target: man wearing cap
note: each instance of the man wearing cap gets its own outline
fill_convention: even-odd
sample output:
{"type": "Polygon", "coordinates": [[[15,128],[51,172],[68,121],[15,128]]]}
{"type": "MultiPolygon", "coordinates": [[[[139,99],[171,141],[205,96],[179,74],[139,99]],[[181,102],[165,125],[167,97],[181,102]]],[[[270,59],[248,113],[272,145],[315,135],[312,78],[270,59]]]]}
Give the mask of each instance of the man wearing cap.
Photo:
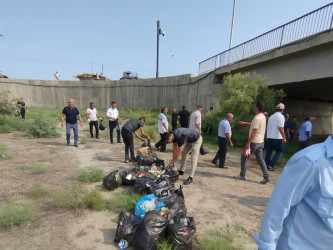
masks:
{"type": "Polygon", "coordinates": [[[276,112],[272,115],[269,118],[267,126],[267,130],[266,151],[265,160],[268,170],[272,171],[276,170],[274,166],[282,154],[283,150],[283,146],[286,142],[286,140],[284,130],[285,117],[282,115],[284,108],[285,110],[285,105],[281,103],[279,104],[278,104],[276,108],[276,112]],[[276,152],[272,160],[271,157],[273,150],[277,151],[276,152]]]}
{"type": "Polygon", "coordinates": [[[183,127],[188,128],[188,122],[190,115],[190,113],[186,110],[186,106],[184,105],[183,105],[181,110],[178,115],[179,119],[180,126],[183,127]]]}
{"type": "Polygon", "coordinates": [[[309,117],[311,118],[307,118],[306,120],[301,126],[299,134],[299,150],[301,150],[309,146],[310,146],[311,142],[312,130],[313,121],[314,122],[316,118],[314,117],[309,117]]]}
{"type": "Polygon", "coordinates": [[[178,159],[181,153],[182,156],[181,159],[181,166],[179,172],[180,175],[184,175],[185,166],[188,154],[191,150],[191,170],[190,175],[187,180],[182,184],[187,185],[193,183],[193,178],[197,165],[198,157],[200,149],[202,142],[202,138],[198,131],[193,129],[185,128],[179,128],[169,133],[163,133],[163,140],[167,143],[173,143],[173,157],[171,161],[167,166],[167,168],[173,166],[178,159]]]}
{"type": "MultiPolygon", "coordinates": [[[[193,112],[192,113],[190,117],[190,124],[189,128],[195,130],[197,130],[201,136],[201,119],[202,105],[198,104],[200,105],[197,105],[197,109],[193,112]]],[[[200,154],[203,155],[204,155],[208,153],[204,148],[202,144],[200,147],[200,154]]]]}

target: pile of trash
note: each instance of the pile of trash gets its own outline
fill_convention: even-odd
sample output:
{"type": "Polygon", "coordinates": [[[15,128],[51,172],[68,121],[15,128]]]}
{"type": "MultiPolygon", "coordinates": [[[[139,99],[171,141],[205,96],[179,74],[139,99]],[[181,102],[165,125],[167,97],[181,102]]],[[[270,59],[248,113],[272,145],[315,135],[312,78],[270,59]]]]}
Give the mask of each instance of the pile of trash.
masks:
{"type": "Polygon", "coordinates": [[[132,245],[136,249],[141,250],[152,250],[157,248],[157,243],[161,237],[171,239],[176,249],[192,249],[192,241],[196,228],[193,218],[186,215],[187,211],[185,204],[185,199],[182,190],[182,185],[177,190],[173,184],[179,179],[179,173],[175,166],[168,168],[165,167],[164,161],[157,157],[156,153],[151,150],[150,143],[148,140],[148,146],[144,144],[138,151],[137,158],[138,166],[128,171],[119,172],[118,170],[113,171],[103,179],[103,183],[104,187],[109,190],[113,190],[117,188],[121,185],[133,185],[135,193],[146,194],[136,204],[135,215],[123,210],[119,215],[118,224],[115,239],[121,249],[125,249],[128,245],[132,245]]]}

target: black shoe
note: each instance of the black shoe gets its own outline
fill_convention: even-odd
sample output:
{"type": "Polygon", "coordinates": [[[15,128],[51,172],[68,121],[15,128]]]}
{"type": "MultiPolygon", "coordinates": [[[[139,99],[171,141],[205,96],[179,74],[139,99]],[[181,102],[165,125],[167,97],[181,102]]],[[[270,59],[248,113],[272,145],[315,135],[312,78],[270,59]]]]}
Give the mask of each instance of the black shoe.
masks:
{"type": "Polygon", "coordinates": [[[228,167],[226,166],[219,166],[219,168],[228,169],[228,167]]]}
{"type": "Polygon", "coordinates": [[[120,141],[116,142],[119,143],[123,143],[120,141]]]}
{"type": "Polygon", "coordinates": [[[214,165],[217,166],[218,166],[217,162],[213,161],[210,162],[214,165]]]}
{"type": "Polygon", "coordinates": [[[184,171],[180,170],[179,171],[179,175],[184,175],[184,171]]]}
{"type": "Polygon", "coordinates": [[[265,179],[265,178],[261,181],[259,182],[262,184],[266,184],[266,183],[271,181],[269,178],[265,179]]]}
{"type": "Polygon", "coordinates": [[[208,153],[208,151],[205,151],[200,154],[203,155],[204,155],[208,153]]]}
{"type": "Polygon", "coordinates": [[[113,142],[109,142],[112,144],[113,144],[113,142]]]}
{"type": "Polygon", "coordinates": [[[276,169],[273,167],[267,166],[268,171],[274,171],[276,169]]]}
{"type": "Polygon", "coordinates": [[[94,138],[93,134],[92,136],[91,134],[91,138],[94,138]]]}
{"type": "Polygon", "coordinates": [[[68,139],[67,141],[67,145],[70,145],[70,141],[68,139]]]}
{"type": "Polygon", "coordinates": [[[160,150],[159,147],[159,145],[158,147],[156,143],[155,145],[155,148],[159,151],[160,150]]]}
{"type": "Polygon", "coordinates": [[[100,139],[97,135],[96,139],[100,139]]]}
{"type": "Polygon", "coordinates": [[[76,143],[74,146],[75,147],[79,147],[76,143]]]}
{"type": "Polygon", "coordinates": [[[191,177],[190,177],[185,181],[183,183],[184,185],[188,185],[192,183],[193,182],[193,178],[191,177]]]}

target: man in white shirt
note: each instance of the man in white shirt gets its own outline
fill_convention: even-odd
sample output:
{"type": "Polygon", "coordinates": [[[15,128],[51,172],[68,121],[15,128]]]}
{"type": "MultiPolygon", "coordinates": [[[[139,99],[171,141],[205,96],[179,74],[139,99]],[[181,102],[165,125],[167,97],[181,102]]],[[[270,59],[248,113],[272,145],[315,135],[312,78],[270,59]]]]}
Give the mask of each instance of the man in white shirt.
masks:
{"type": "Polygon", "coordinates": [[[96,135],[96,139],[99,139],[99,134],[98,123],[97,119],[98,117],[101,121],[102,119],[98,113],[95,107],[93,102],[90,102],[90,106],[86,111],[86,117],[90,127],[90,134],[92,139],[94,137],[93,132],[93,127],[95,127],[96,135]]]}
{"type": "Polygon", "coordinates": [[[59,81],[60,75],[58,71],[57,70],[56,73],[54,75],[57,81],[58,79],[59,81]]]}
{"type": "Polygon", "coordinates": [[[165,107],[164,106],[161,110],[161,112],[158,116],[158,131],[161,137],[161,139],[157,144],[156,142],[155,146],[160,152],[164,152],[166,148],[166,143],[163,139],[162,141],[163,135],[164,133],[168,132],[168,121],[166,115],[168,111],[169,110],[165,107]]]}
{"type": "Polygon", "coordinates": [[[284,130],[285,118],[282,114],[284,109],[285,109],[285,105],[281,103],[279,104],[278,104],[276,108],[276,112],[272,115],[269,118],[267,126],[267,133],[265,161],[267,166],[268,170],[272,171],[276,170],[274,166],[282,154],[283,150],[283,146],[286,142],[286,140],[284,130]],[[276,152],[272,160],[271,157],[273,150],[277,151],[276,152]]]}
{"type": "MultiPolygon", "coordinates": [[[[190,124],[189,128],[198,131],[201,136],[201,119],[202,105],[198,104],[200,105],[197,105],[197,109],[193,112],[192,113],[190,117],[190,124]]],[[[204,148],[202,144],[201,145],[200,150],[200,154],[203,155],[207,154],[208,153],[204,148]]]]}
{"type": "Polygon", "coordinates": [[[120,132],[120,128],[118,123],[119,113],[116,107],[117,105],[115,101],[111,101],[111,106],[107,111],[106,117],[109,119],[110,138],[110,143],[113,144],[113,132],[114,128],[116,128],[117,134],[117,142],[120,143],[121,143],[120,132]]]}
{"type": "Polygon", "coordinates": [[[249,136],[244,152],[241,157],[241,171],[239,175],[232,177],[240,180],[246,180],[245,176],[246,172],[246,167],[247,159],[250,155],[246,154],[250,148],[250,154],[255,154],[257,161],[261,168],[263,175],[263,180],[259,183],[264,184],[270,181],[269,175],[267,169],[267,167],[263,158],[262,152],[264,144],[264,138],[266,126],[266,119],[263,113],[264,107],[264,103],[258,102],[254,108],[255,116],[251,123],[242,121],[238,121],[237,124],[246,125],[250,127],[249,136]]]}

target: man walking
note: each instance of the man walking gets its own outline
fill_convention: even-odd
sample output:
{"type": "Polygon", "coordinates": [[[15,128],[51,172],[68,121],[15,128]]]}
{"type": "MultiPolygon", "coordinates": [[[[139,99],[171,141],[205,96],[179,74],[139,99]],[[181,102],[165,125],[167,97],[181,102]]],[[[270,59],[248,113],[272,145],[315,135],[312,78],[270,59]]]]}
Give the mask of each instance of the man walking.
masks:
{"type": "Polygon", "coordinates": [[[166,148],[166,144],[162,139],[163,134],[167,132],[168,132],[168,121],[166,115],[168,111],[169,110],[165,107],[164,106],[161,110],[161,112],[158,116],[158,131],[161,137],[161,139],[157,144],[156,142],[155,146],[160,152],[164,152],[166,148]]]}
{"type": "Polygon", "coordinates": [[[106,117],[109,119],[110,138],[110,143],[113,144],[113,132],[114,128],[116,128],[117,134],[117,142],[120,143],[121,143],[120,132],[120,128],[118,123],[119,113],[116,107],[117,105],[115,101],[111,101],[111,106],[107,111],[106,117]]]}
{"type": "Polygon", "coordinates": [[[225,166],[225,160],[227,152],[228,144],[228,142],[231,148],[234,146],[231,140],[232,133],[230,124],[231,124],[234,117],[232,113],[228,113],[224,119],[219,123],[218,130],[218,141],[219,149],[216,155],[212,161],[213,165],[217,165],[217,161],[219,160],[219,168],[229,168],[225,166]]]}
{"type": "Polygon", "coordinates": [[[284,130],[285,117],[282,115],[283,111],[285,108],[284,104],[280,103],[281,104],[278,104],[276,108],[276,112],[272,115],[269,118],[267,126],[267,130],[266,151],[265,160],[268,170],[272,171],[276,170],[274,166],[282,154],[283,150],[283,146],[286,142],[286,140],[284,130]],[[276,152],[272,160],[271,157],[273,150],[277,151],[276,152]]]}
{"type": "Polygon", "coordinates": [[[97,118],[99,118],[101,121],[102,119],[98,113],[93,102],[90,102],[90,106],[86,111],[86,117],[90,127],[90,134],[92,139],[94,137],[93,132],[93,127],[95,127],[96,137],[96,139],[99,139],[99,131],[97,118]]]}
{"type": "Polygon", "coordinates": [[[267,167],[263,158],[262,152],[264,144],[264,138],[266,126],[266,119],[262,112],[263,112],[264,108],[264,103],[258,102],[254,108],[255,116],[251,123],[242,121],[238,121],[237,124],[246,125],[250,127],[249,134],[249,138],[245,146],[245,150],[241,157],[241,170],[240,175],[234,176],[233,178],[241,180],[246,180],[245,176],[246,172],[247,164],[247,158],[251,155],[248,153],[250,149],[250,154],[255,154],[257,161],[261,168],[263,175],[263,180],[259,183],[264,184],[270,181],[269,175],[267,169],[267,167]]]}
{"type": "Polygon", "coordinates": [[[184,128],[188,128],[188,122],[190,115],[190,113],[186,110],[186,106],[184,105],[183,105],[181,110],[178,115],[179,116],[179,120],[180,126],[184,128]]]}
{"type": "Polygon", "coordinates": [[[198,158],[200,147],[202,143],[202,138],[198,131],[193,129],[185,128],[179,128],[169,133],[165,133],[163,136],[163,140],[167,143],[173,143],[173,157],[171,161],[166,167],[172,167],[178,159],[181,153],[182,156],[181,159],[181,166],[179,172],[180,175],[184,175],[184,170],[185,170],[188,154],[191,150],[191,170],[190,175],[187,180],[182,184],[187,185],[193,183],[193,178],[197,165],[198,158]]]}
{"type": "Polygon", "coordinates": [[[270,198],[263,216],[260,235],[255,235],[254,238],[258,245],[258,249],[282,249],[287,250],[302,249],[332,249],[333,243],[333,212],[332,208],[333,196],[332,188],[333,178],[333,139],[332,135],[327,138],[325,142],[311,146],[297,153],[289,160],[282,173],[278,181],[270,198]]]}
{"type": "Polygon", "coordinates": [[[61,117],[61,125],[63,128],[65,124],[64,121],[64,116],[66,116],[66,135],[67,145],[70,145],[71,128],[74,132],[74,146],[78,148],[78,138],[79,140],[78,132],[78,128],[77,119],[79,119],[80,123],[80,124],[83,128],[83,123],[78,109],[74,106],[74,100],[69,98],[68,102],[68,106],[64,107],[61,117]]]}
{"type": "MultiPolygon", "coordinates": [[[[198,104],[200,105],[197,105],[197,109],[193,112],[192,113],[190,117],[190,129],[197,130],[201,136],[202,132],[201,129],[201,119],[202,105],[198,104]]],[[[200,150],[200,154],[203,155],[207,154],[208,153],[204,148],[202,144],[201,143],[200,150]]]]}
{"type": "Polygon", "coordinates": [[[311,142],[312,130],[313,122],[314,122],[316,118],[314,117],[309,117],[311,118],[307,118],[306,120],[301,126],[299,134],[299,150],[301,150],[309,146],[310,146],[311,142]]]}
{"type": "Polygon", "coordinates": [[[143,117],[138,118],[140,119],[131,119],[124,124],[121,130],[123,141],[125,145],[125,162],[127,163],[131,160],[131,161],[135,161],[134,149],[133,134],[133,133],[142,141],[144,141],[144,138],[143,138],[135,131],[140,128],[141,134],[147,138],[149,140],[151,139],[150,138],[145,132],[143,128],[145,122],[145,118],[143,117]],[[129,155],[129,150],[130,152],[130,158],[129,155]]]}
{"type": "Polygon", "coordinates": [[[177,129],[178,119],[178,115],[176,109],[177,108],[173,108],[173,113],[172,111],[171,118],[172,130],[173,130],[177,129]]]}
{"type": "Polygon", "coordinates": [[[23,120],[25,120],[26,105],[23,98],[20,98],[22,99],[18,102],[16,103],[20,105],[20,113],[23,120]]]}

